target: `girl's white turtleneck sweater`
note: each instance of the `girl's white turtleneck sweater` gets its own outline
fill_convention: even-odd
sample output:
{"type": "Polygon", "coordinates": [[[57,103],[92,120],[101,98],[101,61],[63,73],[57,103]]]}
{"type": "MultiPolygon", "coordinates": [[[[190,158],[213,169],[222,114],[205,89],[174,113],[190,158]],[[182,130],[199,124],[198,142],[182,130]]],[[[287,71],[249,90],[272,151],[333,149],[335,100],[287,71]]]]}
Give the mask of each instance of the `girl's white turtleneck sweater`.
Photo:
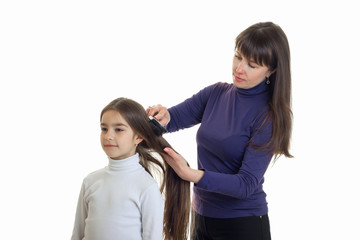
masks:
{"type": "Polygon", "coordinates": [[[128,158],[121,160],[113,160],[109,158],[109,164],[104,168],[96,171],[88,175],[83,181],[79,197],[74,227],[71,240],[113,240],[117,239],[126,240],[162,240],[163,219],[164,203],[156,181],[145,170],[139,163],[139,156],[136,154],[128,158]]]}

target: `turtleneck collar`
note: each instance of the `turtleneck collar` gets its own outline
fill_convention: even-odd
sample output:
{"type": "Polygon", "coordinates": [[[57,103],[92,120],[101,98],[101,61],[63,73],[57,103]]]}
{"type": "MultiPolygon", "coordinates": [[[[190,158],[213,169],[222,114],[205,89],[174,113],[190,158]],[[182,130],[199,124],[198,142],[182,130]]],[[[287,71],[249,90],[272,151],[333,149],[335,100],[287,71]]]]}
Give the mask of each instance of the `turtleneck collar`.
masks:
{"type": "Polygon", "coordinates": [[[247,89],[237,88],[234,84],[234,86],[239,94],[243,96],[250,96],[248,97],[259,95],[264,93],[268,93],[270,89],[270,87],[267,83],[266,85],[266,81],[264,81],[262,82],[256,86],[252,88],[247,89]]]}
{"type": "Polygon", "coordinates": [[[118,160],[114,160],[110,158],[108,158],[109,160],[108,169],[112,171],[122,171],[120,172],[136,170],[143,167],[139,164],[139,156],[137,152],[136,154],[124,159],[118,160]]]}

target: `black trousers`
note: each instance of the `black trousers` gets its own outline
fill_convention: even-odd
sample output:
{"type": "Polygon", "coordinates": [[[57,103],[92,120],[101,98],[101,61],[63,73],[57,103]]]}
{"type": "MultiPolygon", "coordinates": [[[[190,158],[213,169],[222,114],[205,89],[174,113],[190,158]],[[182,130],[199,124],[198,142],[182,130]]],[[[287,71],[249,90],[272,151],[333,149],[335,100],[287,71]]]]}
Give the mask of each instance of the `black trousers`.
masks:
{"type": "Polygon", "coordinates": [[[194,227],[191,238],[193,240],[271,240],[270,227],[268,215],[260,216],[256,216],[233,218],[215,218],[205,217],[198,214],[194,212],[194,220],[195,222],[193,226],[194,227]]]}

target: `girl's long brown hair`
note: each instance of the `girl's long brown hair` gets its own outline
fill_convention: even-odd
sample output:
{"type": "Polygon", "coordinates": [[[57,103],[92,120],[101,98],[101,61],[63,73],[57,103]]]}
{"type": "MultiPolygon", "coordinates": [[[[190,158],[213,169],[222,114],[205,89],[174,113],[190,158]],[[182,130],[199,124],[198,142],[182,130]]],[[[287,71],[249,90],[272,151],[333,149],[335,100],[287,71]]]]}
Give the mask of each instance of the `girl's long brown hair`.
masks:
{"type": "Polygon", "coordinates": [[[246,29],[237,36],[236,41],[235,50],[241,53],[247,59],[255,61],[259,65],[268,67],[270,72],[275,71],[270,77],[270,87],[269,110],[263,124],[267,121],[271,120],[273,128],[272,136],[269,142],[265,145],[260,147],[270,150],[276,159],[281,155],[288,157],[293,157],[289,151],[292,128],[291,92],[290,50],[287,38],[282,29],[277,25],[271,22],[263,22],[252,25],[246,29]]]}
{"type": "Polygon", "coordinates": [[[140,163],[153,177],[154,169],[160,169],[164,179],[161,182],[160,191],[165,195],[165,203],[163,227],[163,237],[167,240],[186,240],[188,235],[189,215],[191,206],[190,193],[190,182],[182,180],[170,166],[164,161],[160,161],[153,154],[157,153],[161,156],[167,154],[162,150],[166,147],[171,147],[169,143],[161,136],[156,136],[151,127],[145,109],[138,103],[130,99],[124,98],[118,98],[109,103],[101,112],[100,119],[106,111],[113,110],[119,112],[121,115],[127,122],[135,133],[140,136],[143,140],[137,147],[136,151],[140,157],[140,163]]]}

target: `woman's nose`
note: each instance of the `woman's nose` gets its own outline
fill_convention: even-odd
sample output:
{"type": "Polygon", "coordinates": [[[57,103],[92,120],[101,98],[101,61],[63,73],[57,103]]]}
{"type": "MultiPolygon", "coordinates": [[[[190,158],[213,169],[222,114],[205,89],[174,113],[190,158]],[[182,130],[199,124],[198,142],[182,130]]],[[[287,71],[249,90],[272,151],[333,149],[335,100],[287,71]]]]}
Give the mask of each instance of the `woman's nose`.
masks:
{"type": "Polygon", "coordinates": [[[236,67],[236,72],[241,73],[244,71],[244,65],[243,61],[242,61],[238,63],[236,67]]]}

